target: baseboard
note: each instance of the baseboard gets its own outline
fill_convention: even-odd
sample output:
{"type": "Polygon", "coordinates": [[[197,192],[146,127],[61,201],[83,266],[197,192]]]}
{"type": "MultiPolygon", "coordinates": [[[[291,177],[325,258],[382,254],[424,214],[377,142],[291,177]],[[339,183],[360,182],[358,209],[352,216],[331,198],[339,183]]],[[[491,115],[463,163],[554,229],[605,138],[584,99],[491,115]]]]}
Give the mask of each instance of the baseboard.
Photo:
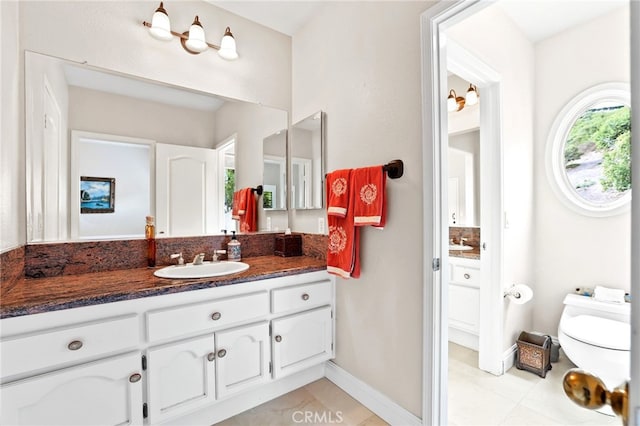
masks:
{"type": "Polygon", "coordinates": [[[515,365],[517,350],[517,344],[514,344],[503,353],[502,361],[503,369],[503,374],[507,372],[511,368],[515,365]]]}
{"type": "Polygon", "coordinates": [[[335,384],[385,421],[391,425],[416,426],[422,425],[422,420],[399,405],[375,389],[355,377],[329,360],[325,365],[325,374],[326,378],[335,384]]]}
{"type": "Polygon", "coordinates": [[[475,334],[455,328],[450,326],[448,330],[448,340],[459,345],[466,347],[473,350],[478,351],[479,349],[479,335],[475,334]]]}

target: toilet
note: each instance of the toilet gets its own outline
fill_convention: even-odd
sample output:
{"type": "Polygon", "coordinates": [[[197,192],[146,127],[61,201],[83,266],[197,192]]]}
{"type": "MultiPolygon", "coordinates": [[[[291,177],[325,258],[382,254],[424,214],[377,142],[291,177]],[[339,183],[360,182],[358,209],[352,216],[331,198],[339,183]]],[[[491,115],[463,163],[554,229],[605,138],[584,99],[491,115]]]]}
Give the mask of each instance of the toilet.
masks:
{"type": "Polygon", "coordinates": [[[586,296],[575,294],[568,294],[564,300],[564,308],[558,330],[558,336],[561,347],[569,359],[577,366],[599,377],[609,390],[624,384],[630,375],[630,303],[619,303],[600,301],[586,296]]]}

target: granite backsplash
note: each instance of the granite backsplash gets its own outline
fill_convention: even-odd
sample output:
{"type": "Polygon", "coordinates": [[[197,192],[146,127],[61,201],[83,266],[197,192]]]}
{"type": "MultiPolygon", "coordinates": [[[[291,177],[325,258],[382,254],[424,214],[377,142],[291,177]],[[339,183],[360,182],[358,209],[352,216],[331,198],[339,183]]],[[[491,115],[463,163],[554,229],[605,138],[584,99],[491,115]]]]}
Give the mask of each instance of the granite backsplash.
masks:
{"type": "Polygon", "coordinates": [[[449,241],[453,240],[454,244],[459,244],[460,238],[464,238],[468,239],[463,244],[474,247],[480,247],[480,227],[449,227],[449,241]]]}

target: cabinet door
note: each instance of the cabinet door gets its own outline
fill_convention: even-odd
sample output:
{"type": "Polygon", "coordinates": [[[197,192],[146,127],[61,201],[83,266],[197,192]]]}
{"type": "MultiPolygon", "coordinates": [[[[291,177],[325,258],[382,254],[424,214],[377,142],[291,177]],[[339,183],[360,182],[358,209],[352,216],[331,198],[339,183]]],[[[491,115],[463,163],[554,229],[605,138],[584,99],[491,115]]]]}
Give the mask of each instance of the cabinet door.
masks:
{"type": "Polygon", "coordinates": [[[270,343],[268,322],[261,323],[224,331],[216,333],[216,379],[217,397],[222,398],[258,384],[263,383],[269,380],[270,343]]]}
{"type": "Polygon", "coordinates": [[[331,308],[329,306],[273,320],[272,324],[273,378],[280,378],[320,363],[331,358],[332,354],[332,331],[331,308]]]}
{"type": "Polygon", "coordinates": [[[140,378],[141,356],[137,353],[93,363],[86,364],[10,383],[0,387],[0,399],[1,403],[0,424],[9,425],[97,425],[142,425],[142,382],[140,378]]]}
{"type": "Polygon", "coordinates": [[[215,400],[214,338],[212,334],[148,350],[147,358],[148,398],[149,421],[153,424],[208,404],[215,400]]]}

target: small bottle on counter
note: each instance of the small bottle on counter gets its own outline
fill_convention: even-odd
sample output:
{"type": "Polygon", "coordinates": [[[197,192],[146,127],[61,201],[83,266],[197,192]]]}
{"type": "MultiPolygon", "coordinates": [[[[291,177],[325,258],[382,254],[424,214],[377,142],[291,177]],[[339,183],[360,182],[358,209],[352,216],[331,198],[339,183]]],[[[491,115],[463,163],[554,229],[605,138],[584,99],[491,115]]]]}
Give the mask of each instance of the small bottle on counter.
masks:
{"type": "Polygon", "coordinates": [[[154,216],[146,216],[145,236],[147,243],[147,261],[149,267],[155,267],[156,261],[156,248],[155,233],[154,216]]]}
{"type": "Polygon", "coordinates": [[[241,261],[241,243],[237,240],[235,231],[232,231],[232,237],[227,246],[227,261],[241,261]]]}

